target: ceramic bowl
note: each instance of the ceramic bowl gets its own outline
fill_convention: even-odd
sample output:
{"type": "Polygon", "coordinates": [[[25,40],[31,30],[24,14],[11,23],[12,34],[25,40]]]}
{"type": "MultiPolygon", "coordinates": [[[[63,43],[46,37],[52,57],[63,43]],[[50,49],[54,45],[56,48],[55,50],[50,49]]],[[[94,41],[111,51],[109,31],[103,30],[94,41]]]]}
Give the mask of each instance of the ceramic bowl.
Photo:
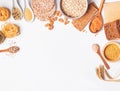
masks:
{"type": "Polygon", "coordinates": [[[64,16],[68,18],[69,19],[77,19],[83,16],[86,12],[88,8],[88,1],[86,0],[84,0],[86,3],[84,10],[80,15],[76,17],[72,17],[68,15],[63,11],[62,6],[62,0],[60,0],[59,4],[60,8],[60,10],[64,16]]]}

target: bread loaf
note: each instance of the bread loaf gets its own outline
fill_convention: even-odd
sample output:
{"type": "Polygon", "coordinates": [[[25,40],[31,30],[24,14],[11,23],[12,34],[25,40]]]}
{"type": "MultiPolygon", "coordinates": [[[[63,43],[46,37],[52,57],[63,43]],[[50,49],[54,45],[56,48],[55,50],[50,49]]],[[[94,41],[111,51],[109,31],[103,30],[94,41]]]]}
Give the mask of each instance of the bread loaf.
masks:
{"type": "Polygon", "coordinates": [[[108,23],[104,24],[104,28],[106,36],[107,39],[110,40],[120,39],[120,20],[115,20],[115,21],[108,23]]]}

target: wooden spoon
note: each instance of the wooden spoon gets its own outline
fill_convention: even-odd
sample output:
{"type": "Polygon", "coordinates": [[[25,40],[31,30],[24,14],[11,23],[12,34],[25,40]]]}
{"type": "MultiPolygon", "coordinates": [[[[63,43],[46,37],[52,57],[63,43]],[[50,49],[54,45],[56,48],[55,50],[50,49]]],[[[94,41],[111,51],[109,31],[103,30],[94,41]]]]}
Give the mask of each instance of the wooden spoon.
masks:
{"type": "Polygon", "coordinates": [[[15,53],[19,51],[20,49],[20,48],[16,46],[13,46],[9,47],[10,48],[0,50],[0,52],[4,52],[15,53]]]}
{"type": "Polygon", "coordinates": [[[102,60],[104,64],[107,69],[110,69],[110,67],[106,61],[101,54],[100,50],[100,46],[98,44],[94,44],[92,45],[93,51],[94,51],[99,55],[102,60]]]}
{"type": "Polygon", "coordinates": [[[98,13],[97,13],[93,19],[90,23],[89,28],[92,33],[96,33],[100,31],[102,29],[103,23],[103,19],[101,13],[103,6],[103,5],[105,1],[106,0],[101,0],[101,2],[98,13]]]}

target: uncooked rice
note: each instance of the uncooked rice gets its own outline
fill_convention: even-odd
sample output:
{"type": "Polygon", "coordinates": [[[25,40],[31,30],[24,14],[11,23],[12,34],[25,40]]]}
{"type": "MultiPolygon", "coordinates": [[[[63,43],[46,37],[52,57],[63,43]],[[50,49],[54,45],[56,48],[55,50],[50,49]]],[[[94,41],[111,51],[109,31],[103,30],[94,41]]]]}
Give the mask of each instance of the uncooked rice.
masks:
{"type": "Polygon", "coordinates": [[[61,8],[64,14],[68,16],[73,17],[73,18],[81,16],[85,11],[86,9],[86,4],[87,6],[86,0],[61,0],[61,8]]]}

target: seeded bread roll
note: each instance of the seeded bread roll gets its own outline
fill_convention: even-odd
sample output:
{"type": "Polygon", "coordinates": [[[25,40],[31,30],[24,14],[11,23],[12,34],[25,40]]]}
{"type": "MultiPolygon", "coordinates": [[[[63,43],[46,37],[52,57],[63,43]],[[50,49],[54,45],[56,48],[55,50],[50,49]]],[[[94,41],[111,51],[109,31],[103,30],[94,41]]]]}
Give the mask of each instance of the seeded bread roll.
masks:
{"type": "Polygon", "coordinates": [[[108,23],[104,24],[104,28],[106,36],[107,39],[110,40],[120,39],[120,20],[115,20],[115,21],[108,23]]]}

